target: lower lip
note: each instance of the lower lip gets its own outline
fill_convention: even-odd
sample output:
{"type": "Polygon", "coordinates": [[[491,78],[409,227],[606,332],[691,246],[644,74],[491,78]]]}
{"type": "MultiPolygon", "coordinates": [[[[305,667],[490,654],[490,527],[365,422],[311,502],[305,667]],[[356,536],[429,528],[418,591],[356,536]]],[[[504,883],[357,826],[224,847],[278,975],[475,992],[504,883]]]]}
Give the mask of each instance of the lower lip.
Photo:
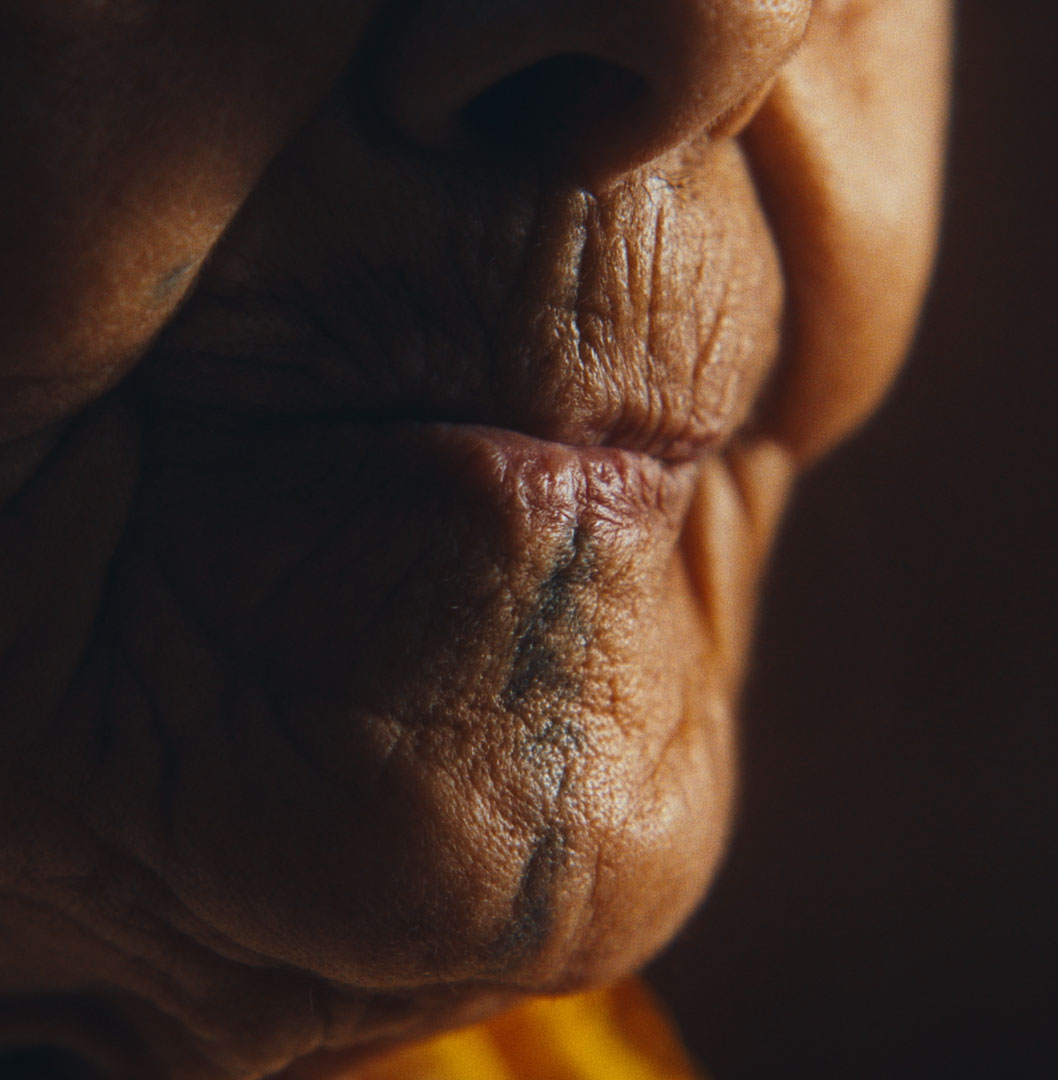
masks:
{"type": "Polygon", "coordinates": [[[602,532],[651,529],[668,524],[678,528],[686,513],[700,468],[696,461],[669,463],[644,453],[609,447],[579,447],[536,438],[512,430],[481,425],[428,423],[402,426],[405,450],[468,486],[493,505],[532,522],[535,527],[552,529],[563,524],[590,525],[596,535],[602,532]]]}

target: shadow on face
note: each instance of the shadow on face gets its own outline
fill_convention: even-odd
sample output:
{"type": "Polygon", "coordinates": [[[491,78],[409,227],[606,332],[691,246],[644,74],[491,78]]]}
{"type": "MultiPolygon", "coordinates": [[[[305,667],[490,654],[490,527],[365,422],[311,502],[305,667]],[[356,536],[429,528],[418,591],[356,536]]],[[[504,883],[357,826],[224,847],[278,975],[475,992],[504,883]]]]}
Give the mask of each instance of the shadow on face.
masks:
{"type": "Polygon", "coordinates": [[[942,3],[540,3],[252,5],[233,1],[211,6],[0,4],[23,60],[9,124],[32,147],[4,192],[23,204],[18,265],[0,264],[15,300],[6,381],[0,583],[9,597],[0,697],[10,755],[1,924],[12,931],[0,991],[21,1006],[73,994],[104,1010],[120,1033],[92,1054],[112,1076],[145,1059],[165,1076],[234,1078],[334,1062],[488,1014],[520,996],[606,982],[639,966],[672,935],[703,895],[725,846],[734,788],[733,718],[758,577],[794,474],[865,416],[889,382],[911,333],[931,257],[944,99],[946,8],[942,3]]]}

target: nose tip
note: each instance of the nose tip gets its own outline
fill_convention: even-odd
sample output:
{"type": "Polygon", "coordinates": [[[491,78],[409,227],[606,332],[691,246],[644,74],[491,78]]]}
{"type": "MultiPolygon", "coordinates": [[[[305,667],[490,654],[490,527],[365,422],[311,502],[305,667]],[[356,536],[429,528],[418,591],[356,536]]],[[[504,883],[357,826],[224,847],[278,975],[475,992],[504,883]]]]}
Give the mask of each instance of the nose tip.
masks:
{"type": "Polygon", "coordinates": [[[382,101],[391,123],[418,144],[438,149],[513,152],[537,160],[547,155],[598,179],[623,173],[702,133],[719,130],[759,95],[804,35],[813,0],[424,0],[402,26],[381,70],[382,101]]]}

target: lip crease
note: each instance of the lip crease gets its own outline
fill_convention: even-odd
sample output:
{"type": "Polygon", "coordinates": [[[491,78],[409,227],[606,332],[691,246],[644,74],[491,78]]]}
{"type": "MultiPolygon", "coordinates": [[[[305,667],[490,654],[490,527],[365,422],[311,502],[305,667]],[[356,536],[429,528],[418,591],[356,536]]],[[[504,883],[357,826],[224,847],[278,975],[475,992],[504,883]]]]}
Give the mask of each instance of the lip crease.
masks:
{"type": "Polygon", "coordinates": [[[699,460],[714,450],[722,440],[715,430],[699,432],[668,434],[662,425],[659,431],[649,432],[632,425],[619,426],[597,423],[577,424],[566,421],[559,424],[487,424],[467,424],[483,431],[506,432],[567,447],[578,452],[595,451],[610,451],[647,457],[667,465],[675,465],[699,460]]]}
{"type": "Polygon", "coordinates": [[[591,423],[579,424],[513,419],[508,416],[483,418],[469,414],[465,416],[396,415],[392,418],[333,417],[338,420],[349,419],[354,423],[384,427],[405,428],[471,434],[511,453],[525,453],[534,447],[539,453],[545,448],[577,455],[585,461],[630,461],[637,459],[654,462],[666,468],[698,463],[715,451],[724,440],[718,431],[673,435],[648,434],[628,426],[622,429],[591,423]]]}
{"type": "Polygon", "coordinates": [[[395,412],[392,417],[358,417],[339,414],[332,418],[381,427],[390,426],[470,432],[512,452],[532,446],[558,448],[580,455],[586,460],[618,460],[624,457],[649,459],[667,467],[699,462],[715,450],[724,440],[724,435],[715,429],[699,432],[683,430],[676,434],[667,434],[664,425],[658,425],[659,431],[648,432],[632,424],[618,426],[590,420],[577,422],[565,418],[512,416],[510,412],[459,410],[438,415],[395,412]]]}

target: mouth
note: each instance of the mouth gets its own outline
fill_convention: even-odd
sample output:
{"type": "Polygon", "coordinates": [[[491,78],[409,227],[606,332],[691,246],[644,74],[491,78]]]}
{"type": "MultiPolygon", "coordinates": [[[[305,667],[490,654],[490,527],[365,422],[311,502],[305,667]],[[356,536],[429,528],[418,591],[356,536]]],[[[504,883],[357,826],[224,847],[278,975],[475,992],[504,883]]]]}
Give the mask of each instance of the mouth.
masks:
{"type": "MultiPolygon", "coordinates": [[[[167,701],[187,741],[185,799],[170,816],[188,861],[172,872],[179,895],[196,894],[204,918],[244,947],[347,986],[393,988],[483,980],[551,990],[616,977],[644,961],[691,910],[720,858],[731,793],[731,713],[726,676],[712,660],[709,619],[684,542],[708,460],[744,422],[774,356],[782,284],[737,153],[716,151],[735,195],[721,207],[713,194],[651,180],[595,198],[563,192],[542,208],[478,203],[475,190],[453,211],[424,183],[425,220],[360,206],[337,235],[296,217],[308,204],[350,209],[342,190],[292,193],[279,175],[228,234],[185,306],[124,388],[141,442],[138,484],[123,545],[119,622],[147,682],[167,701]],[[232,844],[229,838],[260,836],[268,818],[267,844],[232,844]],[[246,926],[246,905],[263,915],[246,926]]],[[[407,181],[361,194],[416,204],[407,181]]],[[[720,183],[706,167],[697,184],[720,183]]]]}

